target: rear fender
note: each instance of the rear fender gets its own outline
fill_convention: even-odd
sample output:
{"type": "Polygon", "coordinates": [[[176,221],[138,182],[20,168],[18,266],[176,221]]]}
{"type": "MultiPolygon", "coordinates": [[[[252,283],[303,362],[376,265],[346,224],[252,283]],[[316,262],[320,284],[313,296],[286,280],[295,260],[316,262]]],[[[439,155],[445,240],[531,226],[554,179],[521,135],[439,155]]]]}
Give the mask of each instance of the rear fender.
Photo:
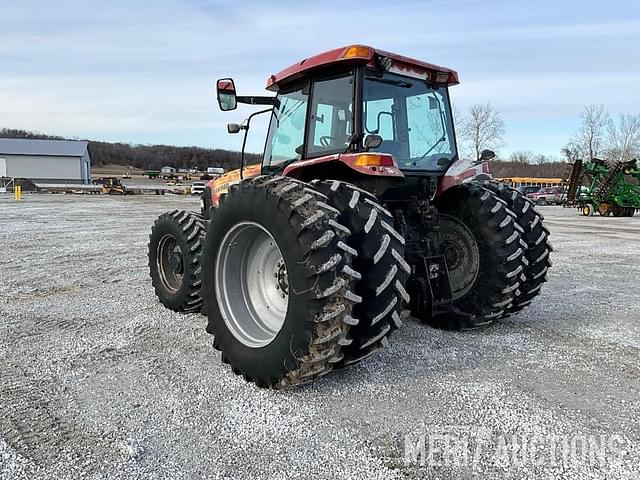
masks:
{"type": "MultiPolygon", "coordinates": [[[[236,169],[228,172],[215,179],[208,182],[206,191],[210,191],[210,206],[214,208],[218,206],[221,195],[227,193],[231,185],[236,184],[240,182],[240,169],[236,169]]],[[[248,166],[243,169],[243,176],[245,179],[257,176],[261,173],[261,165],[258,164],[248,166]]]]}
{"type": "MultiPolygon", "coordinates": [[[[366,153],[356,153],[334,154],[305,160],[301,160],[291,164],[285,168],[283,175],[305,180],[308,175],[304,173],[308,171],[317,171],[318,166],[330,167],[334,170],[346,167],[351,173],[373,177],[382,177],[403,178],[404,174],[400,171],[394,158],[390,155],[381,153],[368,152],[366,153]]],[[[318,175],[312,175],[313,178],[318,178],[318,175]]]]}
{"type": "Polygon", "coordinates": [[[439,178],[438,183],[438,187],[436,193],[436,197],[442,194],[449,189],[458,185],[469,182],[473,180],[490,180],[492,177],[489,171],[488,161],[477,165],[471,165],[466,162],[455,163],[447,172],[447,174],[439,178]]]}

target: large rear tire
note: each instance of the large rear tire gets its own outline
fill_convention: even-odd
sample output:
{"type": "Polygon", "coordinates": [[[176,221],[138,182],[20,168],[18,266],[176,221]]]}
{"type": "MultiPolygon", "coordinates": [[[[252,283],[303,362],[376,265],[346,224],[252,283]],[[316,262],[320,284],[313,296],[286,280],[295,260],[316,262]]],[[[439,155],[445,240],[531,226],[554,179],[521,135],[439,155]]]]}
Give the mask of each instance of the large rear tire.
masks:
{"type": "Polygon", "coordinates": [[[203,261],[203,294],[209,321],[207,332],[214,334],[214,347],[221,351],[222,361],[230,364],[233,372],[260,386],[281,388],[310,381],[331,371],[333,364],[342,359],[341,349],[353,342],[348,335],[349,328],[358,322],[351,315],[352,305],[362,300],[352,291],[353,280],[360,275],[351,267],[353,250],[344,242],[351,232],[337,221],[338,211],[326,203],[326,197],[306,184],[290,178],[260,176],[242,182],[232,187],[213,213],[205,242],[203,261]]]}
{"type": "Polygon", "coordinates": [[[492,181],[485,181],[480,184],[494,192],[516,216],[517,222],[523,229],[522,237],[526,245],[525,255],[526,263],[523,271],[522,282],[517,292],[517,296],[504,313],[508,314],[518,312],[530,304],[535,297],[540,293],[541,288],[547,280],[547,271],[551,267],[550,254],[554,250],[549,241],[550,232],[543,224],[544,217],[535,209],[533,203],[516,190],[506,185],[492,181]]]}
{"type": "Polygon", "coordinates": [[[453,313],[425,319],[437,328],[454,329],[472,328],[488,324],[503,314],[515,299],[525,264],[522,237],[522,228],[518,225],[515,216],[493,192],[476,183],[470,182],[451,188],[436,199],[436,207],[447,223],[447,230],[443,235],[443,248],[452,281],[453,301],[453,313]],[[469,268],[478,268],[475,272],[469,268]]]}
{"type": "Polygon", "coordinates": [[[200,294],[201,288],[201,277],[200,258],[206,230],[205,223],[202,217],[197,213],[181,210],[176,210],[162,214],[157,220],[151,230],[148,253],[150,273],[152,284],[159,299],[164,306],[174,311],[181,313],[199,312],[202,308],[203,302],[200,294]]]}
{"type": "Polygon", "coordinates": [[[344,359],[335,366],[344,366],[356,363],[370,356],[382,347],[387,345],[389,336],[402,325],[400,315],[403,304],[408,303],[409,297],[405,289],[406,280],[410,272],[410,267],[404,259],[404,238],[393,228],[394,220],[392,214],[380,205],[377,198],[372,194],[352,184],[336,180],[330,181],[315,181],[311,184],[328,197],[330,204],[341,212],[337,220],[352,231],[347,240],[348,245],[358,252],[353,266],[362,276],[356,283],[355,291],[363,299],[362,303],[354,305],[353,316],[359,320],[359,324],[351,328],[350,333],[354,343],[343,348],[344,359]]]}

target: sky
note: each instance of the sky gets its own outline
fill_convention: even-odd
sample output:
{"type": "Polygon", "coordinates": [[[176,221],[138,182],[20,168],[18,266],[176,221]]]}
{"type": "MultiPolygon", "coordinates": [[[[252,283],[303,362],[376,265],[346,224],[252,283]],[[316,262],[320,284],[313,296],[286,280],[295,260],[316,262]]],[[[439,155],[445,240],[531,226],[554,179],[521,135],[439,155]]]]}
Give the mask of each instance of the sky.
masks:
{"type": "MultiPolygon", "coordinates": [[[[489,102],[502,113],[506,126],[505,145],[500,149],[503,156],[520,149],[556,156],[579,124],[579,115],[585,104],[603,104],[614,117],[621,113],[640,114],[640,0],[546,0],[352,1],[219,1],[197,0],[98,1],[92,0],[0,0],[0,127],[25,129],[63,136],[140,144],[165,144],[240,149],[241,137],[226,134],[226,122],[239,122],[253,110],[246,105],[233,112],[219,112],[215,98],[215,79],[233,76],[239,94],[265,94],[266,77],[310,55],[349,44],[367,44],[458,70],[461,83],[450,90],[455,107],[464,113],[472,104],[489,102]]],[[[249,151],[259,152],[263,149],[266,121],[259,120],[249,134],[249,151]]]]}

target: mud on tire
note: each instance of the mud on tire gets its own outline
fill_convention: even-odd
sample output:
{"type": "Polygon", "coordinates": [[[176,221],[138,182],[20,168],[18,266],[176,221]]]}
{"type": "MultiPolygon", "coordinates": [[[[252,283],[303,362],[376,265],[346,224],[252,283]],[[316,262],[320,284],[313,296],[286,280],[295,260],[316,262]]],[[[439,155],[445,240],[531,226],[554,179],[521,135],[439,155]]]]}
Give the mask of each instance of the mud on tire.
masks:
{"type": "Polygon", "coordinates": [[[352,184],[335,180],[311,182],[314,187],[329,197],[329,203],[340,211],[338,221],[350,229],[351,233],[347,240],[348,245],[358,252],[353,266],[361,275],[356,284],[355,291],[363,299],[362,303],[354,305],[353,316],[359,320],[358,325],[352,327],[350,332],[354,343],[343,348],[344,359],[336,365],[343,366],[355,363],[370,356],[377,350],[387,344],[389,335],[401,326],[400,314],[403,304],[408,303],[409,297],[404,287],[411,268],[404,259],[404,238],[393,228],[394,220],[390,212],[381,206],[374,195],[352,184]]]}
{"type": "Polygon", "coordinates": [[[522,237],[527,247],[525,253],[526,262],[522,275],[522,281],[512,305],[507,308],[506,314],[515,313],[521,310],[531,303],[547,279],[547,271],[551,267],[550,254],[553,250],[549,240],[550,232],[543,224],[544,217],[535,209],[533,203],[512,187],[493,181],[486,180],[480,184],[489,189],[501,199],[509,209],[515,213],[518,223],[523,229],[522,237]]]}
{"type": "Polygon", "coordinates": [[[471,232],[479,250],[479,262],[477,274],[468,289],[453,301],[454,315],[439,315],[429,321],[438,328],[453,329],[471,328],[487,324],[504,314],[516,297],[525,263],[524,256],[525,247],[521,237],[523,230],[516,220],[515,214],[491,191],[476,183],[466,183],[450,189],[435,200],[438,211],[459,221],[471,232]]]}
{"type": "Polygon", "coordinates": [[[157,219],[152,229],[149,241],[149,250],[148,254],[150,273],[152,284],[159,299],[164,306],[179,313],[199,312],[204,304],[200,295],[201,285],[201,277],[200,258],[206,230],[204,220],[200,214],[182,210],[174,210],[163,214],[157,219]]]}
{"type": "Polygon", "coordinates": [[[337,222],[338,212],[326,203],[327,198],[305,183],[286,177],[259,176],[242,182],[232,187],[213,213],[205,242],[203,261],[203,294],[209,321],[207,332],[214,334],[214,347],[220,350],[222,361],[231,365],[233,372],[260,386],[281,388],[307,382],[328,373],[342,357],[341,350],[352,342],[348,330],[358,322],[352,317],[352,306],[362,300],[353,291],[353,281],[360,276],[351,266],[353,250],[344,242],[351,231],[337,222]],[[283,304],[277,294],[287,291],[283,304]]]}

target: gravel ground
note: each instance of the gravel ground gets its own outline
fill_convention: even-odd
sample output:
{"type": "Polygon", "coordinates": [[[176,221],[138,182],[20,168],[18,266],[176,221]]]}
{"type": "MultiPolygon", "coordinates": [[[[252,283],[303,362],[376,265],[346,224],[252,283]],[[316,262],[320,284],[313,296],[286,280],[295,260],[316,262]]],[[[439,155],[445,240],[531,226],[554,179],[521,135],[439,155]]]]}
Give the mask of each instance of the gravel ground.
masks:
{"type": "Polygon", "coordinates": [[[158,304],[149,282],[146,255],[147,237],[156,215],[173,208],[198,208],[195,198],[167,196],[114,197],[98,196],[26,195],[20,204],[0,196],[0,479],[134,478],[378,478],[640,478],[640,374],[640,292],[638,288],[640,218],[582,218],[576,211],[554,207],[543,208],[555,248],[550,281],[532,306],[519,315],[479,332],[446,332],[434,330],[408,318],[387,349],[366,362],[305,387],[286,391],[264,391],[244,382],[221,363],[204,328],[204,316],[174,314],[158,304]],[[431,457],[420,457],[420,444],[431,457]],[[589,450],[580,447],[598,439],[589,450]]]}

